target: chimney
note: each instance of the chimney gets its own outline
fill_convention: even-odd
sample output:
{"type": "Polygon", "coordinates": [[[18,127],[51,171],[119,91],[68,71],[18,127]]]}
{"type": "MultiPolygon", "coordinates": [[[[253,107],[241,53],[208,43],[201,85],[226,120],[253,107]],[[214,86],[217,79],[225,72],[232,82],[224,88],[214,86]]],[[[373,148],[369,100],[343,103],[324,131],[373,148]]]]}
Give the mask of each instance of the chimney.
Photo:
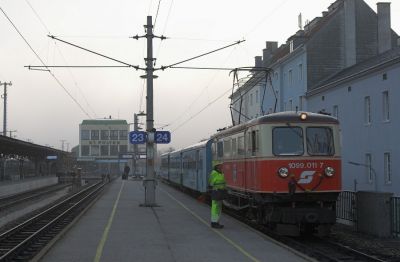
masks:
{"type": "Polygon", "coordinates": [[[267,48],[263,49],[263,63],[265,67],[268,67],[270,63],[273,56],[274,51],[276,50],[278,46],[278,42],[274,42],[268,41],[266,43],[266,47],[267,48]]]}
{"type": "Polygon", "coordinates": [[[255,59],[255,67],[263,67],[262,58],[262,56],[256,56],[255,59]]]}
{"type": "Polygon", "coordinates": [[[355,64],[356,64],[356,23],[355,16],[356,18],[355,5],[355,0],[345,0],[344,3],[344,19],[345,35],[344,39],[345,43],[344,47],[345,53],[345,67],[349,67],[355,64]]]}
{"type": "Polygon", "coordinates": [[[279,42],[273,41],[267,41],[266,44],[266,48],[271,50],[271,52],[273,52],[277,49],[278,43],[279,42]]]}
{"type": "Polygon", "coordinates": [[[384,2],[377,3],[378,27],[377,29],[378,33],[378,52],[379,54],[389,50],[392,49],[391,27],[390,16],[390,3],[385,2],[384,2]]]}

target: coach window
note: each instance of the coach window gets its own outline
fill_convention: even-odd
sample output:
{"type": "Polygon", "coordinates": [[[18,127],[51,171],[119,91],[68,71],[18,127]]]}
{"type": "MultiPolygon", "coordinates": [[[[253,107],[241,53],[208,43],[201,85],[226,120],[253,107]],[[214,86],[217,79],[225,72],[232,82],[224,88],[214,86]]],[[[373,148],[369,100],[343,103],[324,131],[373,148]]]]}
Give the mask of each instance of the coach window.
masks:
{"type": "Polygon", "coordinates": [[[223,152],[224,150],[224,158],[230,158],[231,154],[231,139],[227,139],[229,140],[225,140],[224,143],[223,150],[224,148],[223,152]]]}
{"type": "Polygon", "coordinates": [[[237,142],[236,138],[233,138],[232,141],[232,146],[231,150],[232,154],[231,153],[232,157],[235,157],[237,153],[237,145],[236,140],[237,142]]]}
{"type": "Polygon", "coordinates": [[[238,145],[237,152],[239,156],[243,156],[245,152],[244,145],[244,138],[245,137],[242,136],[238,137],[238,145]]]}
{"type": "Polygon", "coordinates": [[[223,151],[224,153],[223,146],[223,142],[221,141],[219,142],[217,142],[217,156],[218,158],[222,158],[223,156],[223,151]]]}
{"type": "Polygon", "coordinates": [[[303,137],[303,131],[301,127],[294,127],[291,126],[287,127],[275,127],[273,130],[273,155],[304,155],[303,137]]]}
{"type": "Polygon", "coordinates": [[[259,137],[258,139],[259,135],[258,137],[259,131],[257,130],[255,130],[251,132],[251,150],[252,156],[255,156],[257,151],[258,151],[259,148],[258,143],[259,137]]]}

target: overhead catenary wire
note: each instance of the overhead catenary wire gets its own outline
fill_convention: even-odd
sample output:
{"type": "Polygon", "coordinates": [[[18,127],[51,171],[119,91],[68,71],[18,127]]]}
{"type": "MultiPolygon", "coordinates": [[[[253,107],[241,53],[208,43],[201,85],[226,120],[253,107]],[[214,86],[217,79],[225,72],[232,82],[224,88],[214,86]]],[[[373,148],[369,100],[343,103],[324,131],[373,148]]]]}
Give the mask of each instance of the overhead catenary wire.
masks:
{"type": "MultiPolygon", "coordinates": [[[[33,48],[27,40],[16,26],[8,16],[1,6],[0,9],[1,11],[7,19],[26,44],[27,44],[29,48],[34,54],[38,59],[45,68],[47,66],[38,54],[33,48]]],[[[72,95],[67,89],[55,75],[49,70],[48,71],[58,84],[66,93],[75,103],[81,110],[84,114],[90,118],[92,118],[88,113],[82,106],[72,95]]]]}
{"type": "MultiPolygon", "coordinates": [[[[76,79],[74,75],[70,69],[68,67],[68,71],[73,81],[76,88],[78,89],[82,96],[87,106],[91,111],[96,119],[97,115],[93,108],[90,104],[86,96],[78,84],[76,79]]],[[[50,30],[38,13],[31,4],[28,0],[25,0],[25,1],[33,12],[42,25],[46,30],[48,34],[50,34],[50,30]]],[[[56,48],[61,57],[64,61],[67,65],[68,63],[66,59],[62,53],[60,48],[58,46],[56,41],[54,41],[54,45],[56,48]]]]}
{"type": "MultiPolygon", "coordinates": [[[[187,114],[194,104],[198,101],[205,91],[207,91],[210,85],[214,80],[216,77],[218,73],[217,71],[212,77],[208,84],[207,84],[199,94],[187,108],[176,118],[168,124],[165,126],[169,126],[175,124],[175,122],[179,121],[185,114],[187,114]]],[[[205,69],[205,68],[193,67],[172,67],[170,68],[185,69],[205,69]]],[[[208,69],[213,70],[217,70],[219,71],[229,69],[231,68],[206,68],[208,69]]],[[[230,53],[223,64],[227,63],[226,62],[231,56],[236,49],[235,47],[230,53]]]]}
{"type": "Polygon", "coordinates": [[[200,110],[185,121],[174,129],[173,128],[172,133],[174,132],[187,123],[201,113],[213,104],[223,97],[230,91],[231,91],[231,88],[229,88],[223,93],[215,99],[207,104],[207,105],[200,110]]]}
{"type": "Polygon", "coordinates": [[[132,67],[136,69],[139,69],[139,66],[137,66],[124,62],[120,60],[116,59],[110,57],[99,53],[88,49],[74,44],[64,40],[60,39],[53,35],[48,35],[48,37],[49,37],[56,40],[83,50],[97,55],[108,59],[125,65],[129,67],[132,67]]]}
{"type": "Polygon", "coordinates": [[[232,46],[237,45],[241,43],[247,41],[243,39],[244,40],[239,40],[232,44],[216,49],[202,54],[188,59],[182,60],[184,61],[177,62],[173,64],[167,66],[163,66],[159,69],[164,70],[170,68],[179,64],[181,64],[207,55],[213,53],[227,48],[232,46]]]}
{"type": "Polygon", "coordinates": [[[159,0],[156,13],[155,20],[153,26],[154,30],[155,29],[158,16],[160,7],[161,0],[159,0]]]}

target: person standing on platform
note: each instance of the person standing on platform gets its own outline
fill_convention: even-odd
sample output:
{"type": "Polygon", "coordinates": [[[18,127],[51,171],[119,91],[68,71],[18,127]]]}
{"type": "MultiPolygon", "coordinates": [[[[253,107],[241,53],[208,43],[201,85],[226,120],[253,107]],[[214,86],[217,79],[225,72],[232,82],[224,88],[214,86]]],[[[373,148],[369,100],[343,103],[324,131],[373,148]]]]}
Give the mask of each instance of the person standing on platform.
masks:
{"type": "Polygon", "coordinates": [[[128,175],[130,171],[130,167],[127,165],[125,165],[124,170],[124,172],[123,179],[127,179],[128,177],[128,175]]]}
{"type": "Polygon", "coordinates": [[[219,221],[221,217],[222,207],[222,201],[224,198],[226,183],[224,175],[222,171],[222,163],[218,161],[213,161],[213,169],[209,177],[209,186],[211,189],[211,197],[212,201],[211,210],[211,227],[219,229],[223,228],[223,225],[220,224],[219,221]]]}

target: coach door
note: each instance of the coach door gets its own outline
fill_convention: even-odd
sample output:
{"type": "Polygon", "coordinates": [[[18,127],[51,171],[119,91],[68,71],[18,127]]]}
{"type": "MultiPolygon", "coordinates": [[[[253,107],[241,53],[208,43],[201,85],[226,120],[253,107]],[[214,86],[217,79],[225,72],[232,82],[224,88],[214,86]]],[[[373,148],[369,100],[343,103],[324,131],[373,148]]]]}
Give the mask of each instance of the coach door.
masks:
{"type": "Polygon", "coordinates": [[[245,134],[245,146],[246,150],[245,165],[245,184],[247,189],[250,190],[255,190],[256,188],[256,153],[258,150],[258,130],[255,130],[255,128],[248,128],[245,134]]]}

